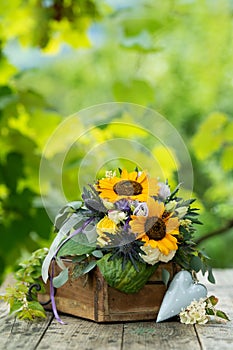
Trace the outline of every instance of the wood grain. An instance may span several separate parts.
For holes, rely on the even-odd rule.
[[[123,345],[122,350],[134,350],[157,349],[165,350],[168,349],[176,350],[185,349],[200,350],[201,348],[198,340],[193,326],[189,326],[180,324],[177,324],[177,322],[169,322],[156,324],[155,322],[139,322],[135,323],[127,324],[124,326]]]
[[[47,314],[47,318],[44,320],[32,323],[32,322],[18,320],[8,315],[5,315],[5,310],[9,308],[5,303],[1,301],[0,305],[0,309],[2,317],[0,317],[0,349],[8,350],[23,349],[31,350],[36,349],[37,344],[38,344],[49,326],[50,323],[54,316],[50,313]],[[0,293],[4,293],[5,288],[9,285],[13,285],[15,281],[12,275],[10,274],[0,289]]]
[[[60,316],[67,325],[60,325],[54,318],[52,313],[48,312],[48,316],[46,320],[35,323],[20,321],[5,316],[0,318],[0,350],[13,350],[17,349],[28,350],[53,350],[57,349],[72,350],[146,350],[154,349],[163,350],[169,349],[174,350],[218,350],[220,349],[233,350],[233,322],[221,323],[210,323],[206,325],[184,325],[177,322],[164,322],[157,324],[153,321],[135,322],[113,323],[101,324],[62,314]],[[219,308],[228,313],[233,320],[233,269],[221,270],[213,270],[217,283],[214,285],[207,282],[206,278],[199,277],[200,281],[206,285],[209,291],[208,295],[213,294],[220,299],[219,304]],[[1,302],[0,307],[3,313],[6,308],[5,304]],[[5,284],[5,286],[13,281],[8,279]],[[0,293],[4,288],[2,286]]]
[[[218,323],[215,322],[206,324],[205,326],[195,325],[196,331],[203,349],[233,349],[233,283],[233,269],[217,269],[213,271],[216,280],[216,284],[212,284],[207,281],[205,277],[200,276],[199,278],[201,282],[205,284],[208,290],[208,295],[214,294],[218,299],[219,297],[219,301],[216,307],[221,310],[227,313],[231,321],[227,322],[222,321]]]
[[[72,350],[106,350],[104,349],[113,350],[120,350],[121,348],[123,328],[123,324],[98,324],[91,321],[87,321],[72,317],[63,316],[62,319],[67,325],[60,325],[54,319],[40,343],[37,350],[47,349],[48,350],[55,350],[59,349]]]
[[[40,341],[47,329],[50,323],[54,316],[50,313],[46,319],[42,321],[33,323],[31,322],[21,321],[11,318],[1,319],[0,324],[0,344],[1,344],[0,348],[6,350],[24,349],[31,350],[35,349],[37,345]]]

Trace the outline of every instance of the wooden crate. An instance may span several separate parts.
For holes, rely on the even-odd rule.
[[[98,268],[96,268],[87,275],[74,280],[70,280],[64,285],[57,290],[55,298],[57,309],[60,312],[99,322],[133,321],[140,320],[155,320],[157,316],[166,288],[161,278],[163,266],[170,272],[170,277],[173,278],[174,274],[178,271],[178,267],[173,263],[161,264],[142,289],[137,293],[131,294],[127,294],[110,287],[105,281]],[[49,286],[47,283],[46,287],[47,293],[39,296],[39,301],[47,301],[49,298]],[[56,267],[55,275],[59,274],[59,268]]]

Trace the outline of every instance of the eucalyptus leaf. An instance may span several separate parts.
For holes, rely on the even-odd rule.
[[[56,288],[58,288],[65,284],[68,280],[69,276],[68,272],[68,268],[65,268],[67,269],[61,271],[59,275],[53,278],[53,286]]]
[[[86,258],[87,257],[85,253],[84,255],[76,256],[73,257],[72,260],[73,263],[78,263],[86,259]]]
[[[87,263],[82,263],[84,264],[76,264],[73,269],[72,274],[72,279],[75,279],[81,277],[79,276],[83,276],[83,270],[87,265]]]
[[[86,231],[82,231],[84,232],[81,232],[73,237],[72,236],[72,240],[76,242],[81,245],[88,246],[95,248],[96,246],[96,239],[94,240],[90,239],[89,241],[89,233]],[[90,233],[90,234],[91,235],[93,233]],[[92,231],[88,231],[90,232]]]
[[[212,272],[212,270],[209,266],[208,273],[208,278],[209,282],[213,283],[214,284],[215,283],[215,279]]]
[[[81,208],[83,204],[82,201],[73,201],[68,203],[67,202],[66,206],[71,208],[75,210],[77,210]]]
[[[92,250],[92,255],[97,258],[102,258],[103,256],[103,254],[101,250],[94,250],[93,252]]]
[[[97,265],[97,261],[95,260],[91,260],[93,261],[90,261],[86,267],[82,270],[82,274],[85,274],[89,272]]]
[[[168,283],[170,278],[170,274],[169,271],[165,270],[167,269],[162,268],[162,280],[164,283],[166,287]]]
[[[60,267],[63,271],[66,267],[63,261],[60,257],[57,256],[56,258],[56,262],[59,267]]]
[[[197,256],[193,256],[191,259],[190,264],[191,268],[196,272],[199,272],[202,267],[202,263],[201,259]]]
[[[207,270],[207,267],[205,263],[202,263],[201,271],[203,276],[204,276]]]

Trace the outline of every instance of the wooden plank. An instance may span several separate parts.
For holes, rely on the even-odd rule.
[[[200,345],[196,336],[195,330],[193,326],[179,324],[176,322],[154,323],[156,322],[138,322],[134,323],[129,323],[125,324],[124,328],[123,345],[122,350],[133,350],[160,349],[165,350],[170,349],[175,350],[186,349],[199,350],[201,349]]]
[[[197,331],[198,336],[203,349],[206,350],[212,350],[227,349],[232,350],[233,348],[233,326],[231,321],[231,325],[229,324],[222,325],[210,324],[204,326],[198,325],[195,326]]]
[[[121,346],[123,329],[123,324],[100,324],[72,317],[61,315],[62,320],[67,324],[65,325],[61,325],[54,319],[51,324],[40,343],[37,350],[43,350],[41,349],[52,350],[62,349],[69,350],[101,350],[105,349],[110,350],[120,350]]]
[[[233,349],[233,287],[233,269],[214,269],[214,275],[216,279],[216,284],[212,284],[208,282],[202,277],[200,277],[200,281],[205,284],[208,290],[208,295],[214,294],[219,299],[219,303],[217,304],[217,308],[227,313],[231,320],[230,322],[209,323],[204,326],[198,325],[195,326],[198,337],[201,344],[204,350],[227,349]]]
[[[0,349],[9,350],[21,349],[34,350],[47,329],[50,323],[53,318],[53,314],[49,313],[46,319],[42,321],[34,322],[21,321],[14,318],[4,318],[0,320]]]
[[[0,318],[0,350],[6,350],[25,349],[30,350],[35,349],[37,345],[44,333],[48,327],[53,317],[52,313],[48,313],[46,319],[34,323],[25,321],[21,321],[9,316],[4,312],[8,310],[8,305],[1,300],[0,307],[0,315],[3,315]],[[15,282],[13,278],[10,274],[0,289],[0,293],[4,293],[5,288],[9,285],[11,285]]]
[[[48,318],[41,322],[33,323],[16,320],[5,316],[0,319],[0,350],[7,350],[20,349],[41,350],[45,349],[52,350],[63,348],[69,350],[93,350],[103,349],[110,350],[129,350],[160,349],[164,350],[169,349],[181,349],[208,350],[227,349],[231,350],[233,347],[233,321],[219,324],[213,323],[202,326],[195,326],[183,325],[177,322],[165,322],[157,324],[154,321],[150,322],[143,322],[108,324],[100,324],[73,317],[66,316],[61,314],[62,320],[68,324],[62,326],[53,318],[52,313],[48,313]],[[233,269],[227,270],[215,270],[214,273],[217,281],[217,285],[209,284],[205,277],[201,282],[206,285],[209,291],[209,295],[213,294],[220,298],[219,308],[228,313],[231,319],[233,319],[233,294],[232,281]],[[0,308],[4,311],[6,306],[1,303]]]

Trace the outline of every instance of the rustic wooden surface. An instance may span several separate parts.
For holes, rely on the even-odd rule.
[[[134,350],[155,349],[164,350],[169,349],[196,350],[233,349],[233,322],[209,323],[203,326],[199,325],[184,325],[177,322],[171,322],[155,323],[154,321],[136,322],[126,322],[111,324],[99,324],[74,317],[63,315],[61,316],[66,325],[60,325],[54,318],[51,312],[48,312],[48,316],[46,320],[34,323],[19,321],[14,318],[10,318],[5,314],[6,306],[2,301],[0,304],[0,349],[8,350],[23,349],[28,350],[41,349],[88,350]],[[209,295],[213,294],[219,298],[219,308],[228,313],[231,319],[233,320],[233,269],[222,270],[218,269],[214,271],[217,284],[211,285],[201,278],[201,281],[208,287]],[[2,286],[1,291],[2,292],[5,286]]]

